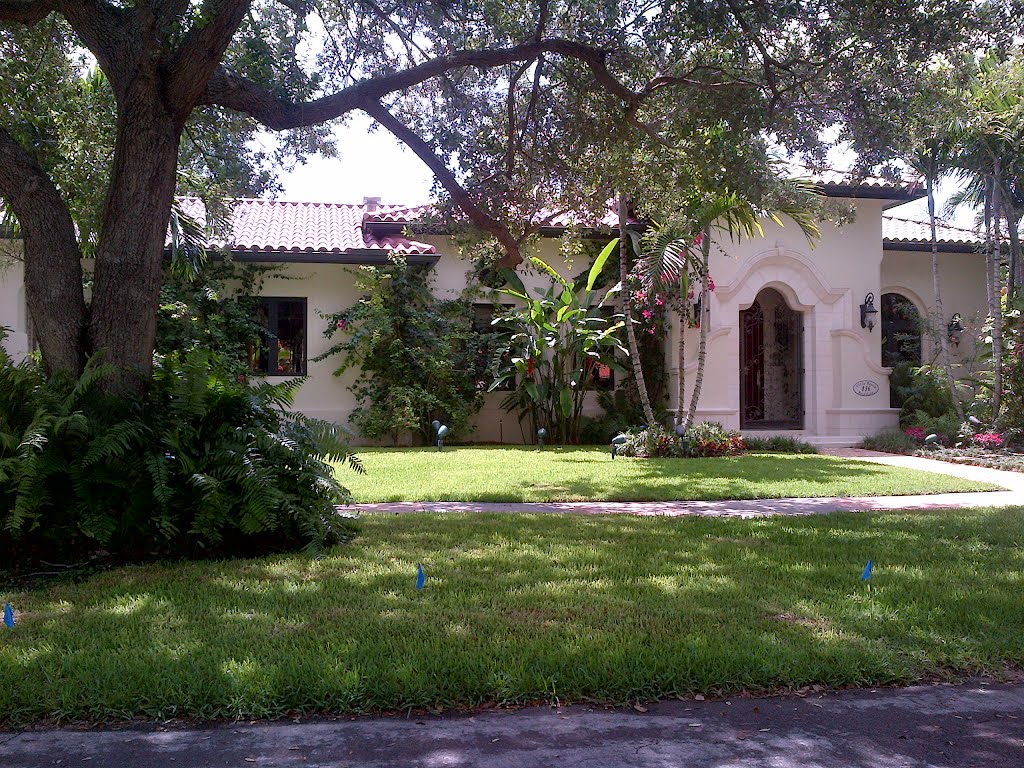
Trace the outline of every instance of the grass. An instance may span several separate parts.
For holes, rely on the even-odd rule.
[[[19,611],[16,629],[0,633],[0,721],[9,725],[46,720],[194,717],[276,717],[299,712],[356,712],[544,700],[626,702],[689,694],[818,684],[840,686],[897,683],[945,672],[995,671],[1024,663],[1024,509],[987,510],[739,520],[610,516],[448,515],[366,516],[360,536],[319,561],[296,555],[254,560],[136,566],[103,572],[85,582],[5,595]],[[428,581],[422,593],[414,587],[416,563],[423,562]],[[870,582],[858,581],[868,558],[876,563]]]
[[[435,501],[526,502],[599,500],[622,501],[700,500],[922,494],[996,489],[995,486],[948,476],[822,455],[749,454],[737,457],[698,459],[612,459],[606,450],[594,447],[551,449],[541,452],[527,448],[459,448],[438,452],[433,449],[359,449],[368,474],[359,476],[343,470],[343,481],[358,502]]]

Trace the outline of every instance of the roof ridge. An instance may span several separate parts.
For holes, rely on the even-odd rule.
[[[914,219],[883,213],[881,218],[897,221],[925,226],[930,226],[930,222],[922,219]],[[936,216],[936,225],[948,229],[973,234],[977,234],[975,230],[948,223],[942,219]]]

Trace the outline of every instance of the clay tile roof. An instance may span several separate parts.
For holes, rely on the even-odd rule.
[[[918,178],[904,179],[899,181],[877,176],[869,176],[861,178],[851,178],[848,173],[831,169],[819,171],[797,170],[797,174],[822,187],[823,193],[841,197],[871,197],[883,199],[909,200],[924,196],[925,192],[922,180]]]
[[[931,242],[930,226],[928,222],[897,217],[890,215],[882,215],[882,231],[883,239],[887,244],[894,245],[901,243],[912,244],[927,244]],[[938,224],[936,230],[938,243],[955,244],[973,247],[982,242],[982,238],[974,231],[945,224]]]
[[[372,250],[388,250],[404,254],[436,254],[436,249],[432,245],[395,235],[380,239],[364,231],[363,222],[367,212],[364,205],[275,201],[252,199],[238,199],[230,203],[231,211],[230,233],[210,246],[225,247],[232,251],[303,254],[340,254]],[[191,217],[205,223],[206,213],[202,201],[196,198],[181,198],[179,202],[184,212]]]

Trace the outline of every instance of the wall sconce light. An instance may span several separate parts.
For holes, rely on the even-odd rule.
[[[874,294],[870,292],[865,295],[864,303],[860,305],[860,322],[862,328],[867,328],[870,333],[875,325],[875,316],[878,312],[874,305]]]
[[[958,346],[961,340],[961,335],[965,329],[962,323],[962,318],[960,313],[954,313],[949,321],[947,329],[949,341],[956,346]]]

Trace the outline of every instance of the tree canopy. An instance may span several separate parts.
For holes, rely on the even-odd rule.
[[[150,369],[167,220],[179,178],[207,177],[230,194],[273,192],[275,166],[316,152],[332,152],[328,126],[356,112],[365,112],[414,151],[434,172],[442,196],[499,245],[504,267],[518,264],[522,246],[554,212],[602,207],[613,188],[637,198],[660,168],[664,186],[686,187],[686,179],[671,181],[674,157],[701,157],[713,135],[736,145],[772,146],[821,161],[827,148],[821,129],[835,126],[833,140],[850,142],[865,169],[884,163],[904,123],[906,104],[920,76],[940,58],[1007,44],[1020,28],[1020,3],[1013,0],[727,0],[720,2],[493,0],[382,2],[375,0],[0,0],[0,196],[21,225],[28,306],[46,364],[52,370],[80,371],[87,355],[102,351],[110,363],[145,379]],[[271,157],[254,150],[251,140],[260,129],[280,134],[280,150]],[[90,301],[83,293],[82,256],[96,257]],[[704,176],[728,177],[731,166],[690,164]],[[736,179],[751,178],[750,165]],[[119,386],[133,387],[127,373]]]

